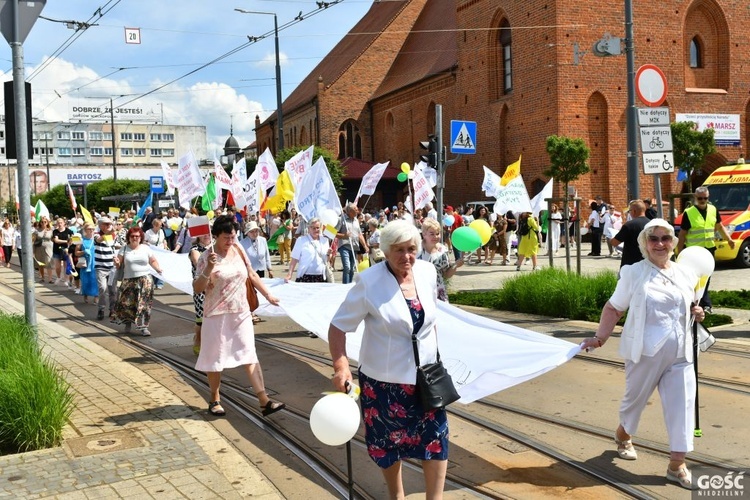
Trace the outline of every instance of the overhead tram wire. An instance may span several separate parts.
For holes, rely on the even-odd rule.
[[[80,23],[74,22],[80,26],[68,39],[64,41],[62,45],[55,50],[50,57],[34,70],[25,80],[29,82],[43,71],[80,37],[89,27],[93,25],[122,1],[120,0],[109,0],[103,7],[99,7],[91,16],[88,20]],[[114,2],[108,9],[107,7]]]
[[[279,26],[278,29],[271,30],[259,36],[248,36],[248,42],[245,43],[210,61],[203,64],[187,73],[161,85],[122,104],[121,106],[125,106],[154,93],[166,87],[221,61],[234,54],[260,41],[270,37],[277,32],[280,32],[326,10],[332,6],[343,2],[345,0],[333,0],[329,2],[317,2],[318,8],[305,14],[301,13],[291,20]]]

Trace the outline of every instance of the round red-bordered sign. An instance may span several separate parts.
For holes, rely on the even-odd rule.
[[[661,105],[666,100],[668,87],[666,77],[662,71],[655,65],[651,64],[645,64],[637,70],[635,78],[635,90],[640,100],[646,105],[650,107],[656,107]]]

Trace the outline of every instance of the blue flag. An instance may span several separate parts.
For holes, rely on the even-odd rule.
[[[677,181],[680,182],[686,181],[688,180],[688,176],[687,172],[681,169],[678,170]]]
[[[139,220],[142,220],[145,214],[146,208],[151,206],[153,201],[153,192],[150,191],[148,196],[141,207],[140,208],[137,213],[135,222]]]

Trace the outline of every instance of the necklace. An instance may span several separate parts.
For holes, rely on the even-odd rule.
[[[663,285],[668,285],[674,283],[675,277],[674,269],[670,267],[659,270],[659,274]]]

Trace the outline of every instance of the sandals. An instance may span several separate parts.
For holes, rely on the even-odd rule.
[[[263,320],[260,317],[253,314],[252,317],[252,323],[255,324],[259,323]]]
[[[668,467],[666,474],[666,479],[678,483],[682,487],[688,489],[692,489],[692,477],[691,473],[687,468],[685,464],[682,464],[677,470],[673,470]]]
[[[617,445],[617,452],[619,457],[625,460],[637,460],[637,454],[631,439],[620,441],[615,434],[614,440]]]
[[[226,413],[222,406],[221,405],[220,401],[214,401],[209,403],[209,405],[208,409],[209,413],[215,416],[224,416]]]
[[[277,402],[270,400],[266,404],[266,405],[261,407],[263,417],[265,417],[284,409],[287,406],[283,403]]]

